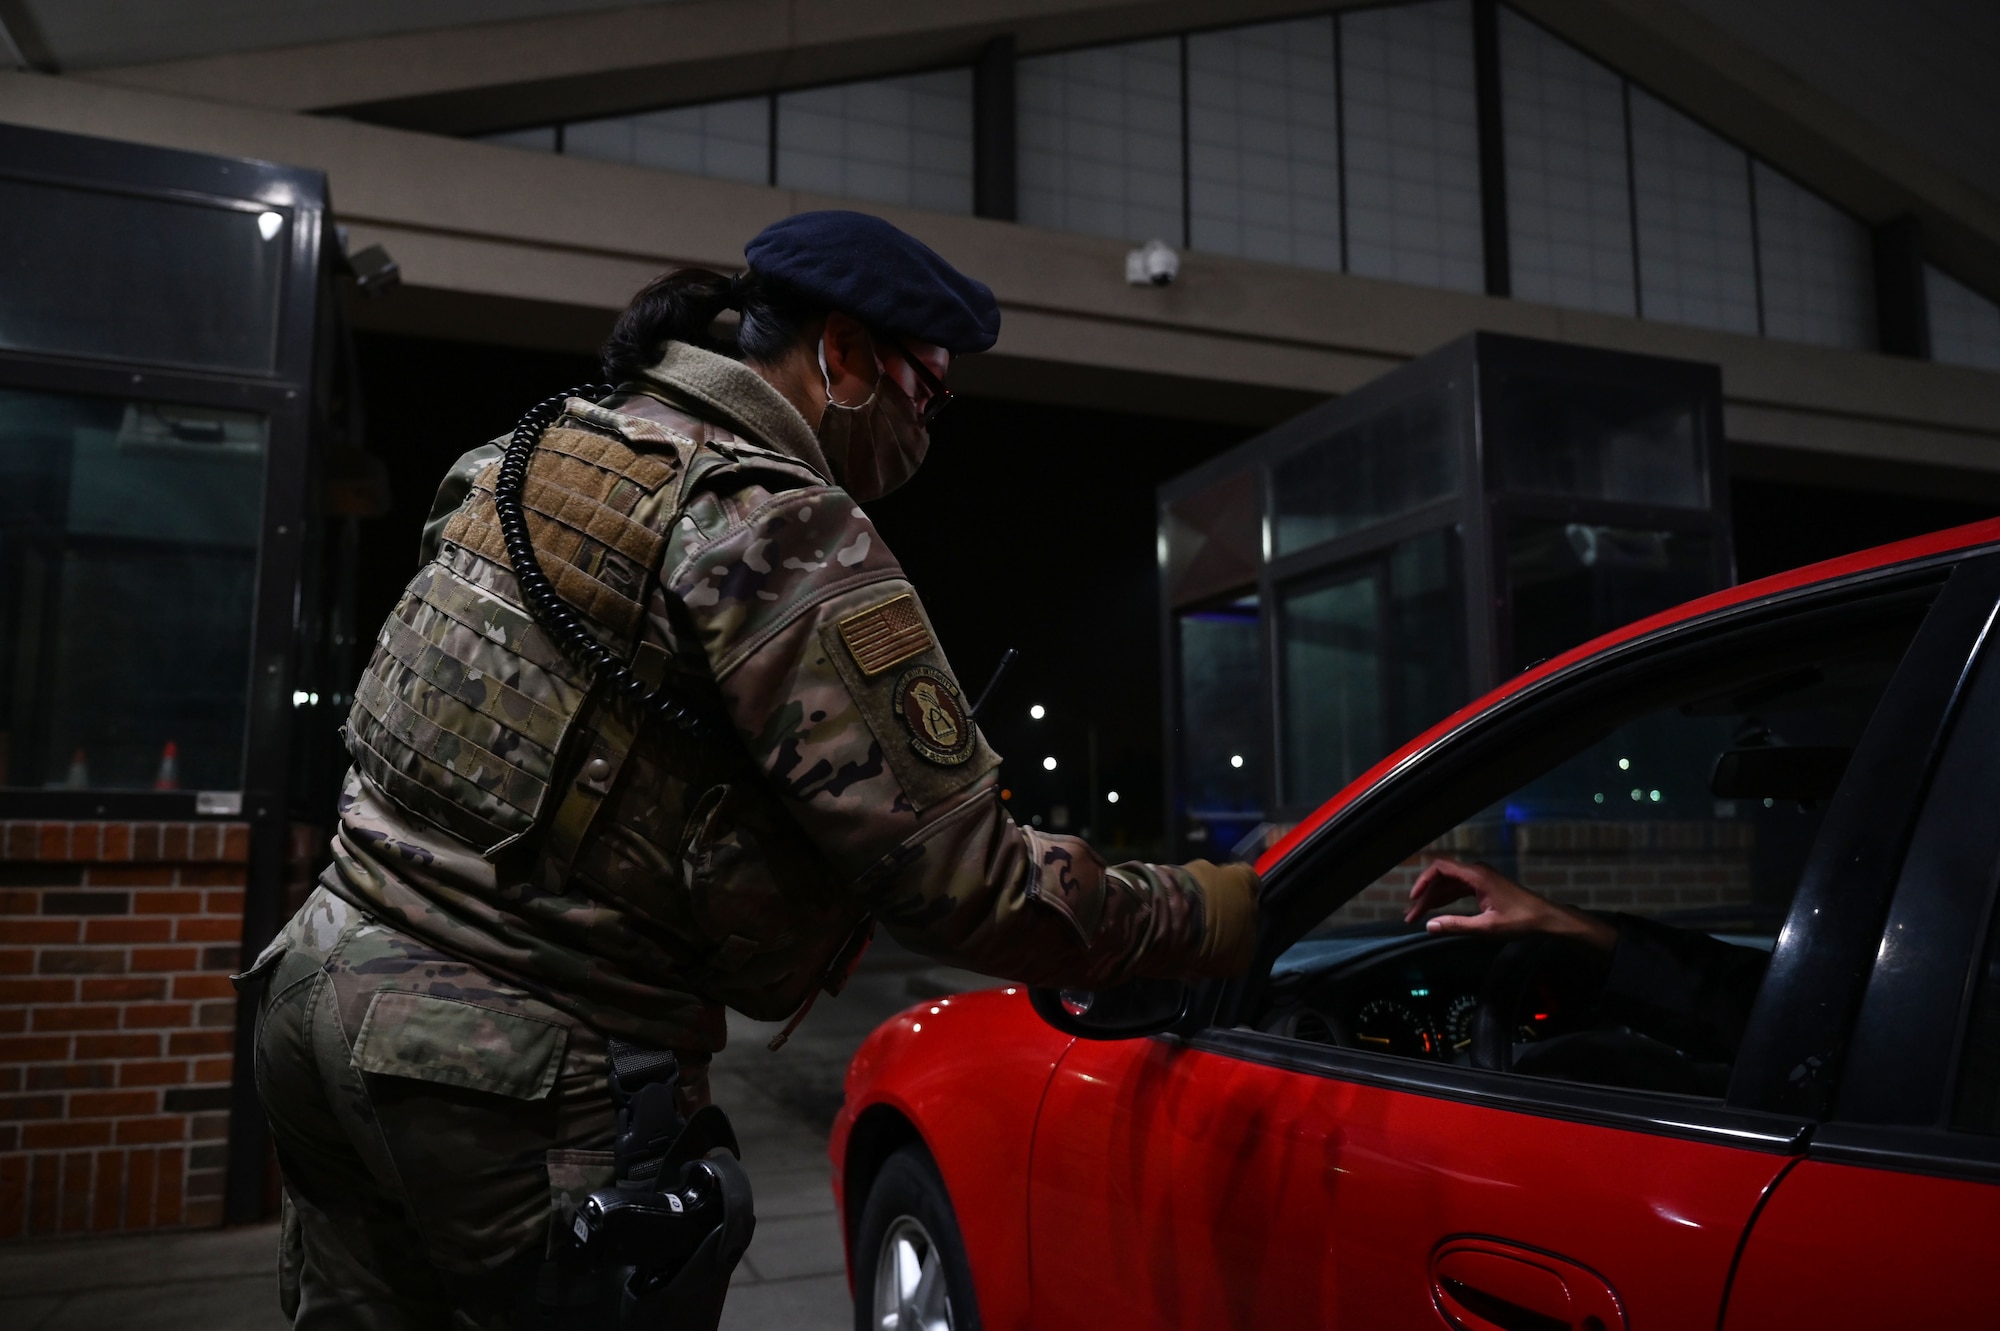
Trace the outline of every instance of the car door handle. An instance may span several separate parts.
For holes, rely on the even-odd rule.
[[[1623,1331],[1628,1325],[1619,1299],[1604,1278],[1575,1262],[1520,1245],[1477,1236],[1458,1236],[1442,1241],[1433,1252],[1430,1267],[1433,1301],[1444,1322],[1457,1331]]]

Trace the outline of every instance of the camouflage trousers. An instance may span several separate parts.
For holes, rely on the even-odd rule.
[[[280,1303],[296,1328],[523,1328],[537,1325],[536,1299],[549,1293],[548,1243],[589,1190],[611,1182],[614,1125],[604,1037],[534,996],[378,923],[321,886],[241,982],[259,1002],[255,1079],[274,1134],[284,1185]],[[683,1106],[706,1102],[706,1066],[682,1078]]]

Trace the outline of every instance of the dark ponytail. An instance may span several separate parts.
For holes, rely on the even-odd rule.
[[[733,278],[699,268],[685,268],[661,275],[639,291],[619,318],[601,352],[605,378],[613,384],[625,382],[657,362],[667,341],[680,341],[735,358],[766,363],[775,361],[804,339],[811,324],[827,312],[825,307],[750,269]],[[741,323],[734,341],[715,336],[714,324],[724,310],[740,310]]]

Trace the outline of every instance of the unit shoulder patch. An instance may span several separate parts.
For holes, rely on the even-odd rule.
[[[907,592],[865,610],[841,619],[838,624],[841,637],[863,675],[871,678],[928,651],[933,645],[932,637],[917,609],[913,596]]]
[[[946,673],[928,666],[917,666],[900,675],[892,692],[898,716],[909,733],[910,747],[922,757],[939,765],[956,766],[972,756],[975,730],[966,714],[956,685]]]

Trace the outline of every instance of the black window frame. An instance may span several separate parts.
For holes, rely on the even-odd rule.
[[[1978,652],[2000,587],[2000,555],[1958,551],[1765,597],[1639,637],[1520,690],[1439,740],[1357,799],[1274,869],[1266,885],[1257,960],[1244,978],[1209,984],[1177,1035],[1196,1048],[1296,1071],[1542,1116],[1788,1154],[1803,1151],[1823,1119],[1830,1076],[1813,1084],[1821,1099],[1800,1095],[1787,1074],[1808,1057],[1837,1068],[1925,785],[1968,663]],[[1877,599],[1888,609],[1897,597],[1930,598],[1916,633],[1875,711],[1810,856],[1727,1094],[1721,1101],[1519,1077],[1267,1035],[1248,1028],[1275,959],[1332,908],[1367,884],[1387,848],[1403,853],[1434,819],[1420,813],[1452,781],[1489,764],[1554,711],[1572,707],[1580,691],[1607,697],[1647,680],[1664,681],[1697,657],[1712,658],[1742,639],[1825,615],[1831,628]]]
[[[81,790],[0,787],[0,817],[27,819],[183,820],[284,818],[294,720],[294,603],[309,535],[308,494],[314,447],[312,405],[327,232],[327,189],[320,172],[0,124],[0,177],[56,187],[234,209],[271,209],[287,214],[290,250],[282,277],[275,362],[270,372],[206,370],[166,363],[0,348],[0,387],[122,401],[156,402],[257,413],[268,422],[251,632],[251,658],[239,810],[200,800],[198,791]]]
[[[1829,1122],[1816,1134],[1810,1153],[1814,1158],[2000,1183],[2000,1136],[1959,1129],[1952,1124],[1972,1006],[2000,901],[2000,821],[1991,817],[1991,792],[2000,781],[2000,753],[1992,742],[2000,727],[2000,593],[1989,607],[1980,647],[1960,678],[1936,770],[1932,773],[1877,943]]]

